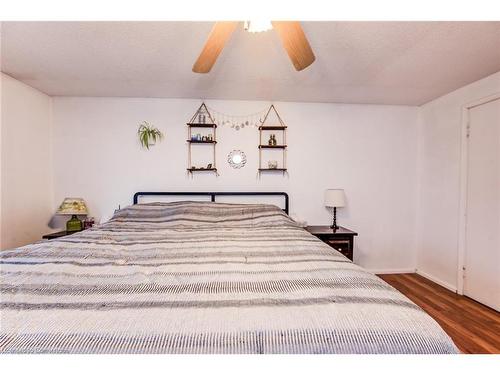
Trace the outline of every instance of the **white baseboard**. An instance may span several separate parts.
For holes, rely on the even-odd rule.
[[[390,274],[409,273],[416,273],[416,269],[412,268],[408,268],[406,269],[365,269],[369,272],[375,274]]]
[[[421,271],[417,269],[416,272],[419,275],[451,291],[455,293],[457,293],[457,287],[441,280],[425,272]]]

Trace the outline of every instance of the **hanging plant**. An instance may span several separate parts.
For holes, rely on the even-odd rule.
[[[149,150],[150,146],[155,145],[157,140],[163,139],[163,135],[161,131],[153,126],[149,123],[147,121],[143,121],[140,125],[138,130],[138,134],[141,145],[145,148]]]

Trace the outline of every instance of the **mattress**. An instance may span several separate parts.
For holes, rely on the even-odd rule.
[[[339,353],[458,353],[454,343],[431,317],[400,293],[374,275],[366,271],[301,228],[278,207],[271,205],[247,205],[193,202],[136,204],[117,212],[109,222],[76,234],[1,252],[0,353]]]

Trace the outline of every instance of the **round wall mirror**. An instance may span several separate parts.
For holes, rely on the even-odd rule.
[[[230,166],[236,169],[242,168],[246,163],[246,156],[244,152],[240,150],[234,150],[228,154],[228,162]]]

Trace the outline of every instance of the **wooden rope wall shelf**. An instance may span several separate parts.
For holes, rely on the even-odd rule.
[[[271,105],[265,116],[259,129],[259,170],[258,168],[259,175],[264,172],[281,172],[284,176],[287,172],[286,157],[287,148],[286,139],[286,133],[287,127],[279,115],[274,105]],[[263,154],[268,150],[280,150],[282,154],[282,161],[280,166],[277,161],[268,160],[267,166],[263,166]],[[269,141],[265,145],[263,142],[263,133],[268,131],[278,131],[282,133],[282,144],[278,144],[275,137],[271,132]],[[275,114],[277,119],[278,124],[266,124],[267,123],[272,110]]]
[[[188,137],[187,141],[188,145],[188,165],[187,172],[192,175],[195,172],[214,172],[218,176],[216,165],[216,131],[217,125],[203,102],[187,124],[188,128]],[[205,145],[213,146],[213,159],[211,163],[207,163],[206,166],[193,166],[192,161],[192,146]],[[212,129],[212,133],[202,136],[199,134],[193,135],[192,128],[199,128]]]

